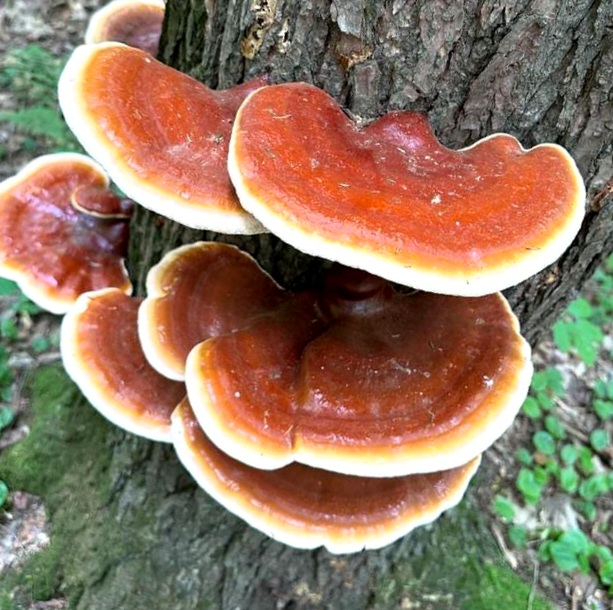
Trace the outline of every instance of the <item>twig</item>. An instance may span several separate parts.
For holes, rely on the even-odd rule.
[[[534,564],[533,578],[530,592],[527,605],[527,610],[533,610],[534,599],[535,599],[539,573],[539,565],[537,561],[535,561]]]

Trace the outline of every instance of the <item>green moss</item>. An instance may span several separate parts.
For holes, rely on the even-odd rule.
[[[461,506],[440,519],[431,531],[426,544],[421,547],[419,555],[413,556],[408,552],[403,561],[397,561],[393,580],[385,579],[376,586],[383,607],[393,607],[393,599],[401,606],[414,607],[424,610],[513,610],[527,608],[532,588],[505,564],[482,515],[465,501]],[[549,610],[554,606],[536,595],[530,607],[534,610]]]
[[[106,474],[110,458],[107,443],[108,426],[84,400],[59,367],[48,367],[36,372],[30,385],[32,418],[30,433],[26,439],[0,455],[0,477],[9,482],[12,489],[24,490],[43,497],[53,526],[50,545],[43,551],[32,556],[20,570],[9,573],[0,586],[0,608],[6,607],[11,594],[16,594],[10,607],[17,609],[31,601],[46,600],[55,596],[78,595],[85,565],[77,565],[85,555],[85,547],[96,542],[88,536],[79,536],[87,523],[89,532],[100,530],[107,537],[109,528],[103,526],[107,516],[105,508],[109,486]]]

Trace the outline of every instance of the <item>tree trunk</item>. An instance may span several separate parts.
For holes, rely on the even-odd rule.
[[[567,148],[576,160],[588,187],[588,210],[584,225],[574,244],[556,264],[506,293],[521,321],[524,335],[533,344],[593,271],[598,262],[613,249],[613,191],[613,103],[613,32],[613,3],[609,0],[280,0],[211,0],[203,2],[169,0],[160,58],[215,88],[223,88],[259,74],[270,74],[272,82],[307,81],[326,90],[352,113],[371,120],[392,109],[408,109],[426,112],[440,140],[449,147],[460,148],[494,132],[512,133],[526,148],[542,142],[555,142]],[[271,273],[290,288],[314,282],[319,264],[268,235],[246,238],[205,233],[205,238],[233,242],[252,252]],[[141,288],[148,268],[169,248],[204,237],[202,232],[192,231],[139,209],[133,243],[133,270]]]
[[[273,82],[303,80],[324,88],[353,113],[370,120],[393,108],[426,111],[440,140],[450,147],[462,147],[498,130],[514,134],[527,147],[545,141],[563,144],[574,156],[589,186],[588,213],[580,236],[557,264],[507,293],[532,343],[608,252],[613,250],[611,172],[613,105],[613,2],[607,0],[420,0],[168,0],[161,58],[214,87],[226,87],[260,73],[269,73]],[[508,610],[528,605],[520,584],[502,568],[480,511],[474,510],[474,490],[491,482],[487,462],[465,506],[385,549],[336,558],[325,551],[298,551],[271,541],[220,508],[188,479],[170,448],[130,437],[118,431],[109,433],[112,452],[102,468],[109,494],[97,509],[109,515],[112,524],[102,537],[98,518],[91,526],[82,514],[77,529],[88,541],[78,560],[89,566],[86,579],[66,585],[74,593],[73,610],[208,609],[222,610],[317,609],[352,610],[497,608]],[[142,291],[147,270],[167,249],[198,239],[219,239],[242,245],[287,287],[305,286],[316,279],[321,262],[302,255],[270,235],[238,238],[197,232],[139,209],[133,227],[131,269]],[[515,603],[498,589],[488,599],[487,590],[494,583],[507,582]]]

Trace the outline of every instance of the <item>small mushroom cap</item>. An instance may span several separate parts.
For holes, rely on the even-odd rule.
[[[132,200],[120,197],[108,188],[96,185],[88,185],[77,188],[72,192],[70,201],[73,207],[77,210],[98,218],[117,219],[129,219],[132,215],[134,204]]]
[[[129,223],[124,219],[109,218],[110,208],[103,207],[113,201],[115,196],[109,189],[108,177],[99,165],[83,155],[68,153],[60,153],[40,157],[26,165],[17,175],[0,183],[0,275],[16,281],[27,296],[43,308],[54,313],[65,313],[82,293],[107,287],[116,287],[129,294],[133,290],[124,265],[129,233]],[[80,189],[89,189],[98,194],[101,213],[96,216],[76,209],[70,204],[73,193]]]
[[[266,81],[262,78],[222,91],[214,91],[190,77],[159,62],[143,51],[117,43],[78,46],[68,62],[59,81],[59,101],[67,123],[86,150],[105,167],[112,179],[126,195],[145,207],[185,225],[227,233],[260,233],[266,230],[240,206],[227,172],[228,144],[232,125],[237,109],[246,96]]]
[[[490,446],[511,424],[528,391],[532,372],[529,346],[520,335],[518,322],[501,293],[472,299],[425,293],[402,295],[395,293],[387,282],[357,270],[338,269],[333,271],[321,293],[300,293],[272,312],[254,319],[240,331],[207,340],[190,351],[186,367],[186,384],[191,405],[206,435],[225,453],[256,468],[275,469],[295,461],[312,466],[358,476],[386,477],[445,470],[465,464]]]
[[[461,151],[450,150],[438,142],[422,114],[394,111],[361,130],[326,92],[304,83],[291,83],[263,88],[253,93],[240,108],[232,133],[228,168],[241,204],[275,235],[303,252],[362,269],[395,282],[432,292],[468,296],[490,294],[521,282],[557,259],[577,234],[584,214],[585,188],[572,157],[562,147],[547,143],[525,151],[513,136],[494,134]]]
[[[207,439],[194,417],[188,402],[184,400],[171,417],[174,444],[180,459],[199,485],[222,505],[257,529],[280,542],[299,548],[313,548],[324,545],[331,553],[348,553],[382,547],[393,542],[417,527],[432,521],[459,502],[479,464],[480,456],[461,467],[441,472],[383,479],[348,476],[297,464],[273,471],[258,470],[230,458]]]
[[[185,395],[185,385],[170,380],[160,375],[147,363],[139,343],[137,329],[137,315],[141,299],[129,297],[118,290],[110,288],[82,295],[64,318],[61,331],[61,351],[65,369],[91,404],[108,420],[131,433],[156,441],[171,442],[170,431],[170,417],[172,412]]]
[[[85,37],[86,44],[93,44],[108,41],[116,41],[145,51],[153,55],[157,54],[165,10],[165,4],[163,0],[113,0],[94,13],[89,22]]]
[[[184,380],[186,357],[194,346],[210,337],[233,332],[245,325],[249,319],[275,308],[286,296],[285,292],[262,270],[251,256],[230,245],[211,242],[199,242],[171,250],[149,273],[147,279],[147,297],[142,303],[139,313],[139,334],[145,355],[154,368],[171,379]]]

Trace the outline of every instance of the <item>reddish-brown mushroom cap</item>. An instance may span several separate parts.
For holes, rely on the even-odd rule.
[[[227,172],[228,144],[232,125],[237,109],[246,96],[265,82],[262,78],[222,91],[213,91],[197,81],[157,61],[145,52],[117,43],[78,46],[66,65],[59,82],[59,99],[66,121],[85,149],[105,167],[112,179],[126,195],[145,207],[185,225],[228,233],[260,233],[266,230],[240,206]]]
[[[301,82],[265,87],[251,95],[241,107],[232,132],[228,169],[242,205],[273,233],[300,250],[370,272],[399,283],[432,292],[469,296],[488,294],[515,285],[555,261],[571,242],[580,226],[584,212],[585,188],[571,155],[558,145],[544,144],[525,151],[511,135],[495,134],[457,152],[440,145],[422,114],[394,111],[361,130],[326,92]]]
[[[170,415],[185,395],[185,385],[170,380],[160,375],[147,363],[139,343],[137,329],[137,315],[141,299],[129,297],[116,289],[106,289],[82,295],[64,318],[61,333],[61,348],[64,367],[88,400],[101,414],[116,425],[134,434],[157,441],[170,442]]]
[[[300,293],[277,309],[254,319],[240,331],[210,339],[196,346],[188,357],[185,376],[189,399],[206,435],[227,454],[252,466],[267,469],[279,468],[293,461],[348,474],[381,477],[445,470],[468,462],[492,444],[512,422],[527,393],[532,371],[529,347],[519,333],[518,322],[501,293],[471,299],[424,293],[405,295],[396,294],[387,282],[358,270],[340,268],[332,271],[321,293]]]
[[[153,55],[157,54],[164,16],[165,4],[163,0],[113,0],[93,14],[89,22],[85,37],[85,43],[91,44],[109,41],[119,42],[145,51]]]
[[[197,344],[210,337],[233,332],[244,326],[250,319],[274,308],[286,297],[286,293],[260,268],[252,257],[229,244],[200,242],[178,248],[166,254],[160,262],[150,270],[147,279],[147,297],[142,303],[139,313],[139,334],[145,355],[153,367],[168,378],[179,380],[184,379],[185,363],[190,350]]]
[[[108,188],[96,185],[86,185],[75,189],[71,194],[70,201],[73,207],[77,210],[98,218],[117,219],[127,219],[131,217],[135,203],[129,199],[121,197]]]
[[[207,439],[194,417],[188,404],[185,400],[172,415],[173,441],[180,459],[199,485],[223,506],[272,538],[297,548],[313,548],[324,545],[332,553],[347,553],[386,546],[419,526],[430,522],[460,501],[480,461],[479,456],[461,467],[443,472],[382,479],[348,476],[297,464],[273,471],[258,470],[228,457]]]
[[[115,218],[111,212],[116,197],[109,189],[108,178],[102,168],[85,156],[69,153],[41,156],[27,165],[15,176],[0,183],[0,275],[16,281],[27,296],[42,307],[54,313],[65,313],[81,293],[108,287],[116,287],[129,294],[132,288],[123,262],[127,249],[129,225],[125,218]],[[74,192],[85,188],[98,195],[96,204],[100,213],[95,215],[77,210],[71,203]],[[87,205],[94,206],[93,197]]]

